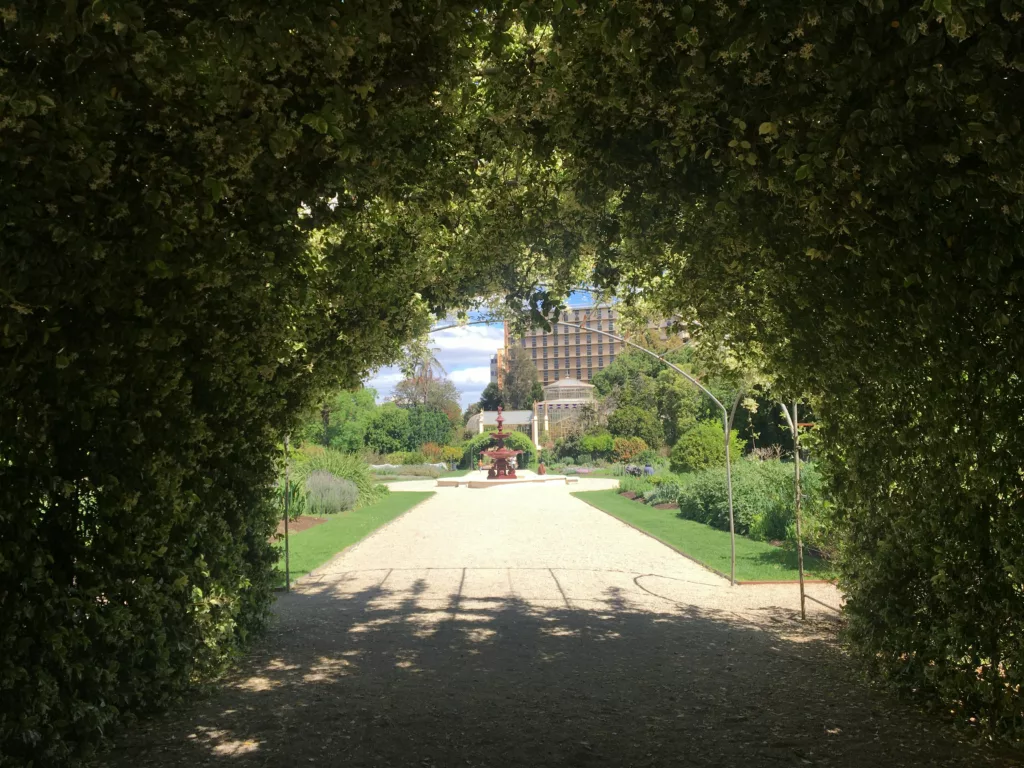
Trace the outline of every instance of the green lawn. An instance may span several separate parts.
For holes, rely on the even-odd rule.
[[[352,511],[331,515],[329,521],[290,536],[290,571],[293,580],[301,577],[332,558],[335,554],[361,540],[377,529],[433,495],[432,491],[419,492],[393,492],[377,503]],[[284,554],[283,539],[280,543],[281,557],[277,565],[280,586],[284,584]]]
[[[727,577],[730,570],[730,538],[728,533],[697,522],[682,519],[672,510],[660,510],[621,496],[614,490],[576,492],[572,495],[611,515],[640,529]],[[798,580],[796,553],[737,535],[736,540],[736,577],[738,581]],[[817,558],[804,555],[805,578],[831,578],[829,564]]]

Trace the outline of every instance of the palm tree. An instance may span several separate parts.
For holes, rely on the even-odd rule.
[[[447,373],[435,354],[441,352],[440,348],[434,348],[424,347],[419,353],[413,361],[413,368],[414,376],[432,380],[435,378],[435,370],[437,373],[436,378],[442,378]]]
[[[437,358],[440,348],[430,348],[426,339],[420,339],[408,345],[405,350],[405,354],[400,367],[415,394],[415,399],[421,404],[427,404],[432,386],[445,378],[447,372]]]

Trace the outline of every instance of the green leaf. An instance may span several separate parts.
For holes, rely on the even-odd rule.
[[[692,20],[694,16],[694,11],[692,7],[688,5],[684,5],[680,10],[680,18],[683,23],[689,24]]]
[[[774,123],[770,122],[762,122],[759,126],[758,131],[759,135],[773,134],[776,133],[776,127]]]
[[[797,170],[795,176],[796,180],[802,180],[808,177],[811,169],[809,165],[801,165]]]
[[[328,123],[320,114],[307,114],[302,118],[301,123],[309,126],[319,133],[322,134],[326,134],[328,129]]]
[[[932,6],[937,13],[947,17],[952,11],[952,4],[951,0],[933,0]]]
[[[962,14],[958,12],[954,12],[946,18],[946,26],[950,34],[957,38],[962,39],[966,38],[968,35],[966,20]]]

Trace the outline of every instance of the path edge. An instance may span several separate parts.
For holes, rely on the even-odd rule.
[[[696,559],[672,544],[663,540],[659,537],[605,510],[578,496],[578,494],[587,491],[577,491],[569,494],[591,507],[614,519],[640,533],[656,541],[692,562],[729,582],[729,576],[706,564]],[[776,585],[799,585],[799,580],[738,580],[734,583],[738,586]],[[836,582],[824,579],[804,579],[804,584],[830,584],[836,587]]]
[[[392,491],[392,493],[428,493],[429,495],[413,505],[403,512],[372,531],[366,536],[338,551],[332,557],[303,576],[292,581],[292,586],[305,583],[315,576],[320,576],[320,571],[348,552],[394,524],[430,500],[437,495],[437,490],[427,490],[425,491]],[[274,593],[289,594],[282,588],[277,588]]]
[[[649,538],[654,540],[704,569],[716,575],[729,582],[728,576],[698,560],[669,543],[649,532],[627,521],[626,521],[586,500],[578,495],[580,493],[585,493],[585,491],[577,491],[570,494],[575,498],[591,507]]]

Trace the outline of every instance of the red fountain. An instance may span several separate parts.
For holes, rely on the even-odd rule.
[[[515,469],[510,466],[509,460],[524,451],[504,447],[504,439],[511,435],[503,432],[503,420],[502,407],[499,406],[497,420],[498,431],[489,435],[498,442],[498,447],[485,451],[480,454],[494,460],[493,464],[488,468],[488,479],[516,479]]]

